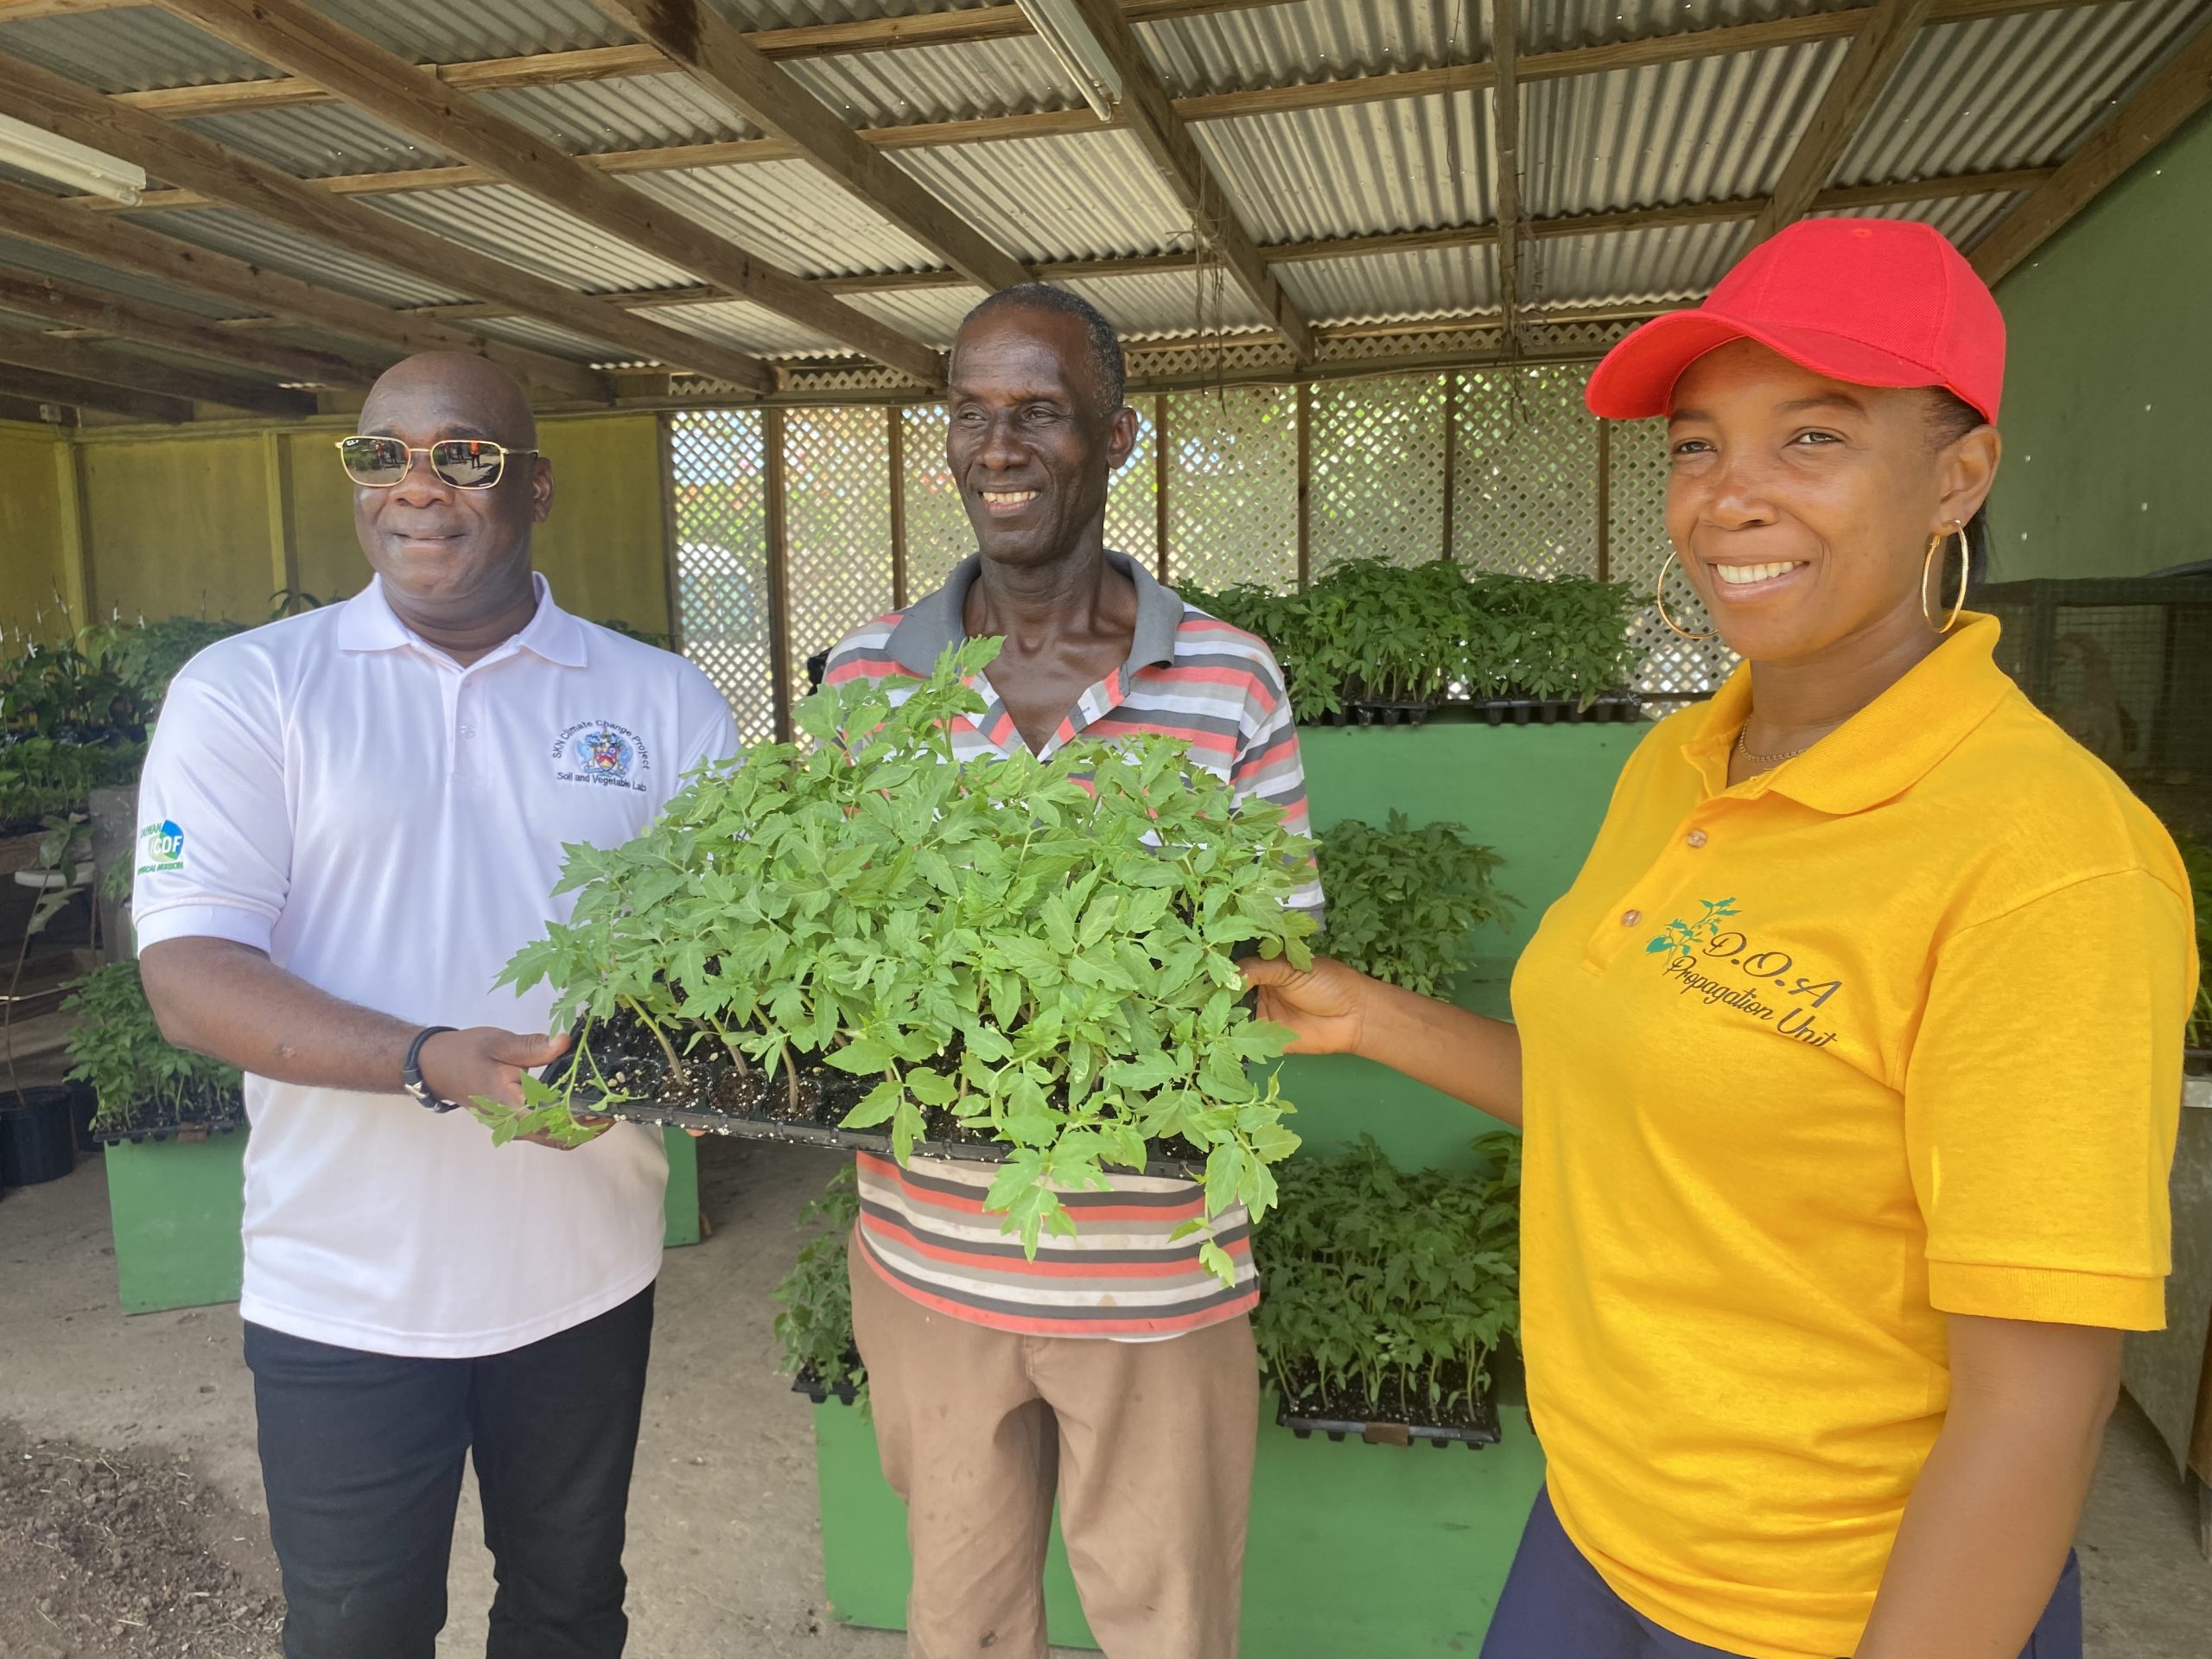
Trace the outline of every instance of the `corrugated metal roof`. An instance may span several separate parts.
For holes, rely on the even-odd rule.
[[[1200,274],[1181,272],[1074,280],[1060,284],[1095,304],[1126,338],[1144,338],[1200,336],[1223,331],[1239,332],[1262,326],[1265,321],[1239,287],[1216,266]]]
[[[1750,227],[1746,222],[1646,229],[1606,235],[1535,238],[1520,245],[1519,292],[1524,302],[1533,307],[1599,302],[1662,303],[1702,296],[1741,252]]]
[[[1496,309],[1497,302],[1495,250],[1484,245],[1281,264],[1273,268],[1278,282],[1308,320],[1337,322],[1376,321]]]
[[[747,302],[733,301],[719,304],[653,308],[644,314],[672,327],[765,358],[837,354],[844,347],[794,322]]]
[[[1139,31],[1172,94],[1179,96],[1294,82],[1303,83],[1474,61],[1488,54],[1483,9],[1472,0],[1308,0],[1305,3],[1203,15],[1141,25]]]
[[[148,6],[0,23],[0,50],[111,92],[258,79],[270,73],[264,65],[156,7]]]
[[[1580,48],[1630,39],[1669,36],[1735,25],[1864,8],[1870,0],[1543,0],[1541,6],[1524,7],[1519,45],[1523,54]]]
[[[570,153],[589,153],[718,142],[760,135],[718,99],[700,88],[687,74],[665,74],[597,81],[580,81],[485,93],[478,101]]]
[[[490,185],[454,190],[364,199],[364,204],[516,265],[536,275],[570,287],[617,289],[684,285],[698,280],[693,274],[607,235],[576,217],[512,186]]]
[[[340,25],[416,62],[442,62],[513,56],[621,43],[632,38],[588,0],[469,0],[463,5],[447,0],[312,0],[316,9]]]
[[[1495,218],[1490,188],[1490,100],[1488,93],[1464,92],[1204,123],[1192,130],[1256,241],[1312,239],[1482,222]]]
[[[794,161],[721,167],[679,173],[636,175],[626,181],[728,239],[788,270],[809,276],[932,268],[939,263],[934,256],[808,164]]]
[[[107,264],[22,239],[0,235],[0,265],[128,299],[156,303],[213,320],[252,315],[245,309]]]
[[[1924,29],[1837,168],[1836,181],[1849,183],[2054,164],[2077,148],[2093,128],[2206,21],[2205,0],[2139,0],[2139,3],[2071,8]]]
[[[1523,90],[1523,211],[1535,218],[1761,194],[1770,190],[1848,47],[1838,41],[1787,48],[1687,60],[1599,75],[1532,83]]]
[[[455,302],[469,296],[454,290],[435,285],[289,230],[229,209],[204,208],[127,214],[126,219],[146,227],[306,281],[392,306]]]
[[[621,349],[581,335],[555,325],[530,319],[500,318],[473,320],[463,326],[471,330],[556,356],[582,362],[602,363]]]
[[[853,126],[900,124],[1081,105],[1084,100],[1079,89],[1042,42],[1032,35],[1001,40],[788,60],[781,66]]]
[[[221,144],[286,171],[309,177],[448,165],[453,157],[376,118],[340,104],[321,104],[190,118],[179,123]]]
[[[1521,149],[1523,212],[1535,219],[1764,194],[1770,188],[1847,47],[1837,39],[1525,86]],[[1927,29],[1834,180],[1857,184],[2054,163],[2068,155],[2208,17],[2207,0],[2127,0]],[[1304,241],[1489,223],[1493,218],[1489,96],[1466,92],[1210,121],[1192,129],[1234,210],[1256,242]],[[1106,128],[1077,135],[886,153],[1007,252],[1032,264],[1155,255],[1191,247],[1192,222],[1132,132]],[[1481,0],[1294,0],[1140,26],[1170,91],[1185,94],[1308,82],[1479,60],[1486,50]],[[761,257],[808,276],[919,269],[939,259],[802,162],[783,162],[626,176],[626,183]],[[1038,39],[1027,37],[787,60],[788,72],[854,125],[906,124],[1081,106],[1077,90]],[[597,289],[689,285],[699,276],[601,234],[555,206],[502,186],[362,199],[369,205],[559,283]],[[1741,222],[1524,241],[1520,289],[1532,305],[1660,302],[1695,296],[1742,247]],[[152,6],[0,24],[0,47],[106,90],[258,78],[268,69]],[[591,0],[314,0],[338,22],[417,60],[462,60],[613,44],[627,37]],[[753,136],[742,119],[681,73],[483,93],[486,105],[571,153],[716,142]],[[1285,290],[1313,322],[1370,321],[1489,310],[1497,302],[1494,251],[1463,247],[1279,265]],[[450,158],[372,118],[322,105],[193,119],[193,128],[243,153],[308,175],[440,166]],[[1853,8],[1846,0],[1548,0],[1521,9],[1523,55]],[[468,298],[222,209],[132,216],[156,229],[389,304]],[[1235,285],[1173,270],[1074,283],[1134,335],[1243,328],[1261,322]],[[668,324],[768,355],[831,353],[834,344],[743,302],[657,310]],[[773,27],[943,10],[944,0],[710,0],[744,28]],[[859,295],[853,305],[940,346],[976,294],[966,286]],[[1876,210],[1929,221],[1970,248],[2018,200],[1985,195]],[[189,298],[34,249],[16,258],[0,260],[188,307]],[[524,321],[496,326],[503,335],[569,356],[602,354],[604,345]]]
[[[1091,133],[893,153],[893,159],[993,243],[1027,263],[1153,254],[1189,246],[1190,218],[1164,187],[1136,137],[1119,129]]]

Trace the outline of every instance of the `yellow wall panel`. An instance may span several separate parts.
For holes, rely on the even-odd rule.
[[[353,518],[353,487],[341,470],[334,445],[340,432],[312,429],[284,435],[282,440],[291,470],[292,524],[300,589],[327,602],[351,596],[366,584],[371,571],[359,544]]]
[[[200,615],[257,621],[265,618],[274,587],[264,447],[258,434],[202,437],[177,433],[82,444],[87,538],[95,606],[103,614],[119,609],[124,618]]]
[[[646,412],[549,419],[540,424],[539,446],[554,465],[556,493],[551,517],[536,533],[533,556],[564,609],[594,620],[619,620],[652,632],[671,632],[658,418]]]
[[[65,564],[60,467],[56,460],[67,440],[17,427],[0,433],[0,642],[32,631],[49,639],[61,632],[59,599],[69,592]],[[0,654],[8,654],[14,647],[0,643]]]

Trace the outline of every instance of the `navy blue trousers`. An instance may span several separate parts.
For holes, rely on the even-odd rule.
[[[626,1643],[624,1550],[626,1505],[649,1355],[654,1300],[652,1289],[572,1329],[504,1354],[457,1360],[397,1357],[335,1347],[246,1324],[244,1348],[255,1382],[259,1446],[273,1541],[288,1606],[283,1641],[286,1659],[431,1659],[446,1615],[449,1554],[465,1460],[474,1459],[497,1589],[489,1619],[487,1659],[617,1659]]]
[[[1482,1659],[1738,1659],[1736,1656],[1673,1635],[1637,1612],[1618,1596],[1565,1534],[1545,1491],[1538,1496],[1482,1650]],[[2082,1659],[2083,1637],[2078,1564],[2070,1554],[2052,1598],[2020,1659]]]

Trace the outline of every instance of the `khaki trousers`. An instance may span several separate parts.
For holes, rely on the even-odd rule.
[[[907,1506],[914,1574],[908,1605],[908,1659],[1043,1659],[1047,1649],[1041,1578],[1056,1489],[1064,1539],[1088,1620],[1108,1659],[1235,1659],[1257,1411],[1256,1356],[1247,1316],[1156,1343],[1020,1336],[932,1313],[888,1284],[855,1243],[849,1255],[855,1333],[865,1364],[883,1472]]]

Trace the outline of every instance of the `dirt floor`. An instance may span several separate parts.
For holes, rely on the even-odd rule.
[[[267,1659],[277,1652],[276,1578],[263,1527],[250,1395],[233,1307],[123,1318],[116,1308],[103,1176],[95,1161],[65,1180],[10,1193],[0,1205],[0,1659]],[[796,1252],[792,1218],[836,1169],[836,1154],[710,1141],[702,1149],[702,1200],[715,1236],[668,1256],[631,1517],[631,1653],[637,1659],[896,1659],[898,1636],[841,1628],[823,1615],[810,1413],[775,1372],[769,1292]],[[2195,1508],[2139,1412],[2125,1406],[2111,1433],[2082,1535],[2091,1659],[2204,1659],[2212,1642],[2212,1567],[2196,1553]],[[480,1655],[492,1580],[470,1497],[456,1538],[452,1614],[440,1659]]]

